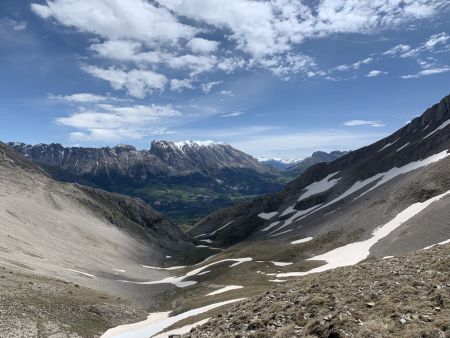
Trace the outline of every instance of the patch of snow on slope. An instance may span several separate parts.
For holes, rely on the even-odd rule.
[[[396,140],[392,142],[387,144],[379,150],[377,151],[380,152],[394,144],[399,140],[401,139],[399,138],[396,139]]]
[[[282,217],[297,211],[298,210],[293,207],[295,207],[295,203],[294,205],[290,206],[284,210],[280,216]]]
[[[186,278],[191,277],[197,275],[203,271],[211,266],[224,262],[234,262],[230,267],[234,267],[245,262],[253,261],[251,257],[247,257],[245,258],[237,258],[225,259],[218,261],[210,263],[199,268],[193,270],[189,272],[183,276],[175,277],[167,277],[161,280],[142,282],[129,281],[125,280],[119,280],[122,282],[143,285],[170,284],[172,284],[180,288],[191,286],[197,283],[196,281],[185,281]]]
[[[95,278],[97,276],[87,273],[72,269],[67,269],[67,270],[83,275],[91,278]]]
[[[276,221],[274,222],[273,222],[268,226],[262,229],[261,231],[267,231],[278,225],[280,222],[281,221]]]
[[[425,209],[434,202],[437,201],[450,194],[450,190],[444,193],[429,199],[423,202],[418,202],[413,204],[401,212],[392,220],[374,230],[372,237],[366,240],[348,244],[325,253],[308,259],[308,260],[321,261],[325,261],[326,264],[305,272],[295,272],[281,273],[276,275],[277,278],[301,276],[307,275],[312,273],[321,272],[339,267],[350,266],[358,263],[365,259],[369,256],[371,247],[379,241],[387,236],[393,231],[399,227],[404,223]]]
[[[279,283],[283,283],[287,281],[288,280],[275,279],[271,279],[273,280],[269,280],[269,282]]]
[[[341,178],[334,179],[330,179],[340,173],[336,172],[331,174],[319,181],[312,183],[303,189],[307,190],[298,198],[298,201],[305,199],[310,196],[324,192],[330,189],[339,182]]]
[[[282,266],[280,267],[291,265],[294,263],[290,262],[282,262],[270,261],[276,266]]]
[[[234,220],[231,221],[227,223],[223,226],[209,234],[209,237],[213,235],[219,231],[225,228],[234,222]]]
[[[174,324],[190,317],[205,313],[221,306],[222,306],[244,300],[246,298],[240,298],[212,304],[185,312],[175,316],[171,317],[168,316],[170,312],[166,312],[150,314],[147,320],[142,322],[126,325],[122,325],[109,330],[100,337],[103,338],[147,338],[155,335]]]
[[[259,217],[263,219],[268,220],[272,219],[274,216],[278,214],[278,212],[277,211],[268,213],[263,212],[257,215],[259,216]]]
[[[291,244],[299,244],[311,241],[312,239],[313,241],[313,237],[306,237],[308,238],[304,238],[296,240],[291,242]]]
[[[399,152],[405,148],[411,143],[409,142],[408,142],[396,150],[396,152]]]
[[[447,149],[442,152],[432,155],[427,158],[413,162],[411,162],[401,167],[395,167],[386,172],[379,173],[371,177],[364,180],[355,182],[348,190],[331,201],[314,209],[314,206],[309,213],[300,218],[303,218],[309,216],[318,211],[341,200],[354,193],[360,190],[371,183],[377,181],[375,185],[371,188],[361,194],[355,198],[359,198],[364,195],[380,186],[398,176],[429,165],[439,161],[440,160],[445,158],[450,155]],[[294,220],[298,220],[293,215]]]
[[[143,265],[142,266],[142,267],[150,269],[159,270],[165,270],[169,271],[181,269],[187,267],[185,266],[174,266],[166,268],[158,267]]]
[[[424,140],[431,136],[438,131],[448,126],[449,124],[450,126],[450,119],[444,122],[438,127],[434,130],[428,134],[423,138]]]
[[[321,204],[312,207],[304,210],[300,210],[296,212],[296,213],[289,218],[284,221],[283,225],[269,233],[269,235],[270,235],[281,230],[287,226],[291,225],[292,223],[293,222],[305,217],[315,210],[320,208]]]
[[[243,288],[243,286],[235,285],[230,285],[217,290],[207,294],[206,296],[210,296],[220,294],[229,291]]]
[[[450,243],[450,239],[446,240],[432,245],[426,247],[421,250],[427,250],[437,245],[443,245],[448,244]]]
[[[191,330],[191,329],[204,324],[210,320],[210,318],[206,318],[206,319],[199,321],[195,323],[184,326],[183,327],[164,332],[155,336],[151,337],[154,338],[167,338],[170,336],[188,334]]]

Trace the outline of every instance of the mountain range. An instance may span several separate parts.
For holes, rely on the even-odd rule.
[[[348,151],[333,151],[329,153],[321,151],[316,151],[310,156],[301,160],[297,160],[289,159],[291,160],[264,158],[259,158],[259,162],[276,170],[286,171],[286,175],[294,177],[299,175],[303,172],[309,167],[315,164],[325,162],[329,162],[333,161],[342,156],[348,153]]]
[[[235,204],[239,200],[280,190],[283,185],[276,172],[260,163],[253,157],[223,143],[189,141],[177,143],[165,141],[153,141],[149,150],[138,150],[132,146],[127,145],[99,148],[65,147],[59,144],[43,144],[31,145],[15,142],[8,143],[12,148],[32,160],[40,164],[55,179],[67,182],[75,182],[141,198],[158,210],[166,214],[179,224],[193,224],[200,218],[218,208]]]

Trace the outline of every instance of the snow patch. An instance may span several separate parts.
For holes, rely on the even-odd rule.
[[[206,318],[206,319],[199,321],[195,323],[184,326],[183,327],[168,331],[162,333],[152,337],[153,338],[167,338],[170,336],[188,334],[191,330],[191,329],[204,324],[210,320],[210,318]]]
[[[206,296],[210,296],[220,294],[229,291],[243,288],[243,286],[235,285],[229,285],[231,286],[226,286],[222,288],[207,294]]]
[[[83,275],[91,278],[95,278],[97,276],[87,273],[72,269],[67,269],[67,270]]]
[[[282,262],[270,261],[276,266],[282,266],[280,267],[291,265],[294,263],[290,262]]]
[[[166,270],[168,271],[181,269],[187,267],[185,266],[175,266],[166,268],[158,267],[143,265],[142,266],[142,267],[150,269],[159,270]]]
[[[399,152],[405,148],[411,143],[409,142],[408,142],[396,150],[396,152]]]
[[[155,335],[174,324],[190,317],[205,313],[219,307],[244,300],[246,298],[240,298],[212,304],[185,312],[175,316],[169,317],[170,312],[153,313],[144,321],[132,324],[118,326],[109,330],[100,337],[103,338],[147,338]]]
[[[251,257],[247,257],[245,258],[238,258],[224,259],[219,261],[213,262],[191,271],[182,276],[176,277],[167,277],[161,280],[142,282],[129,281],[125,280],[120,280],[120,282],[144,285],[168,284],[172,284],[180,288],[191,286],[197,283],[196,281],[185,281],[186,278],[198,275],[200,273],[211,266],[224,262],[235,262],[229,266],[231,268],[239,265],[245,262],[253,261]]]
[[[274,212],[267,213],[263,212],[258,214],[259,217],[263,219],[268,220],[272,218],[279,213],[276,211]]]
[[[269,280],[269,282],[279,283],[283,283],[287,281],[288,280],[275,279],[271,279],[273,280]]]
[[[428,134],[423,138],[424,140],[436,133],[438,131],[448,126],[449,124],[450,126],[450,119],[444,122],[438,127],[434,130]]]
[[[314,239],[312,238],[314,237],[306,237],[308,238],[304,238],[296,240],[291,242],[291,244],[299,244],[308,242]]]
[[[356,264],[367,258],[369,256],[371,247],[379,241],[387,236],[396,229],[413,217],[425,209],[434,202],[437,201],[450,194],[450,190],[444,193],[429,199],[423,202],[418,202],[413,204],[401,212],[392,220],[374,230],[372,237],[366,240],[348,244],[325,253],[308,259],[308,260],[321,261],[325,261],[326,264],[305,272],[290,272],[277,274],[277,278],[288,277],[302,276],[317,272],[321,272],[339,267],[342,267]]]
[[[379,150],[377,151],[380,152],[389,147],[395,143],[399,140],[401,139],[399,138],[396,139],[396,140],[392,142],[387,144]]]
[[[273,222],[268,226],[262,229],[261,231],[268,231],[279,224],[280,222],[281,221],[276,221],[274,222]]]
[[[321,193],[326,191],[330,189],[334,186],[339,182],[341,178],[333,179],[331,178],[335,176],[340,173],[338,172],[334,172],[321,180],[313,183],[304,188],[305,192],[298,198],[298,202],[309,197],[313,195]]]

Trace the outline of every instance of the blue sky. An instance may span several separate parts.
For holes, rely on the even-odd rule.
[[[447,0],[333,0],[311,1],[287,0],[258,1],[254,0],[99,0],[2,0],[0,6],[0,140],[5,141],[20,141],[32,144],[58,142],[65,145],[102,146],[124,143],[145,149],[153,139],[180,141],[189,139],[223,141],[258,157],[301,158],[316,150],[356,149],[389,134],[450,93],[450,35],[449,4]]]

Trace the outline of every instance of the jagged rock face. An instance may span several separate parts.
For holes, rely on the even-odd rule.
[[[202,145],[192,142],[186,142],[182,144],[164,141],[153,141],[150,150],[137,151],[134,147],[127,145],[119,145],[113,148],[108,147],[102,148],[85,148],[75,147],[65,148],[59,144],[39,144],[34,146],[21,143],[9,143],[10,146],[30,159],[43,164],[57,166],[76,174],[88,176],[124,176],[138,180],[144,180],[150,176],[160,176],[181,175],[193,172],[207,173],[226,168],[240,168],[251,169],[263,174],[270,171],[252,157],[225,144],[214,143]]]
[[[157,209],[178,219],[180,223],[192,223],[217,208],[232,205],[234,198],[257,195],[278,191],[282,188],[282,184],[276,181],[276,175],[267,167],[261,164],[254,158],[226,144],[207,142],[186,142],[178,143],[163,141],[153,141],[150,150],[138,150],[128,145],[119,145],[113,148],[87,148],[75,147],[65,148],[59,144],[39,144],[34,146],[21,143],[9,143],[10,147],[43,166],[52,177],[60,181],[75,182],[142,198]]]
[[[192,236],[214,233],[209,239],[216,245],[220,244],[227,245],[246,240],[272,240],[287,241],[309,236],[321,238],[332,232],[339,235],[332,247],[369,237],[376,228],[392,219],[400,212],[413,204],[448,191],[450,187],[450,158],[448,151],[450,147],[450,96],[447,96],[404,127],[391,135],[377,142],[347,154],[335,161],[313,165],[297,178],[290,182],[282,192],[259,198],[255,201],[228,209],[220,210],[200,221],[191,231]],[[423,247],[428,243],[439,242],[439,237],[450,232],[445,211],[440,213],[441,220],[429,220],[433,213],[431,209],[427,209],[414,219],[408,223],[408,227],[397,233],[373,251],[379,253],[391,250],[398,254]],[[437,207],[445,209],[447,199],[436,203]],[[411,242],[402,243],[401,237],[410,237]],[[232,221],[230,225],[216,232],[215,231]]]

